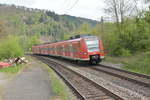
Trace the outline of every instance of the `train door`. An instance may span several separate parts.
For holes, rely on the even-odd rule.
[[[73,43],[73,48],[72,46],[73,50],[72,49],[73,52],[73,57],[75,58],[79,58],[79,50],[80,46],[78,41]]]
[[[80,42],[80,46],[79,50],[80,48],[79,53],[80,59],[85,59],[89,57],[88,54],[87,47],[85,42],[84,39],[81,39]]]
[[[53,48],[53,55],[57,55],[57,46],[55,45],[51,48]]]
[[[69,44],[67,44],[66,47],[66,56],[69,57],[70,55],[70,49],[69,51],[70,47],[69,49]]]
[[[80,58],[80,42],[79,40],[76,44],[76,57],[79,58]]]
[[[63,56],[63,44],[60,44],[60,55]]]
[[[48,52],[47,50],[49,56],[51,53],[51,46],[49,45],[47,46]]]
[[[49,53],[49,49],[47,44],[45,47],[45,52],[47,56]]]
[[[70,56],[71,58],[75,58],[73,56],[73,44],[72,42],[69,46]]]
[[[65,56],[65,44],[62,44],[62,50],[63,48],[62,52],[62,56]]]
[[[56,53],[55,51],[56,55],[59,55],[59,46],[58,45],[54,46],[56,47],[56,51],[55,49]]]
[[[64,55],[66,58],[67,54],[67,50],[68,52],[67,48],[67,44],[65,42],[64,47]]]

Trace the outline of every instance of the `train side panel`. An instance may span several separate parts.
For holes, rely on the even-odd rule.
[[[59,56],[64,57],[69,59],[85,61],[89,61],[93,63],[99,63],[104,57],[104,49],[102,44],[102,40],[99,40],[99,39],[95,37],[90,37],[92,38],[82,38],[71,40],[60,42],[53,43],[49,44],[44,44],[36,46],[33,46],[32,49],[33,53],[36,54],[48,55]]]

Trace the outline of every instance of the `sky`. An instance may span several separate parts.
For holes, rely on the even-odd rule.
[[[103,8],[105,7],[104,1],[102,0],[0,0],[0,3],[9,4],[13,4],[27,7],[32,8],[46,9],[49,10],[53,11],[58,14],[66,14],[74,16],[87,18],[96,20],[100,20],[101,16],[105,15],[104,14]],[[77,1],[79,2],[76,2]]]

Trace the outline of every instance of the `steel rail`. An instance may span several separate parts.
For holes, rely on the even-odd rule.
[[[46,64],[56,72],[63,80],[67,85],[68,86],[69,86],[74,93],[75,93],[76,97],[80,99],[81,100],[86,100],[80,93],[71,83],[66,77],[65,79],[65,76],[58,71],[60,70],[57,70],[53,67],[54,65],[49,64],[47,61],[40,57],[34,56],[35,57],[40,60],[44,63]]]
[[[98,65],[104,67],[115,70],[122,72],[123,72],[134,75],[145,78],[150,79],[150,75],[147,75],[138,73],[125,70],[113,67],[101,64]]]
[[[127,80],[133,82],[137,84],[138,83],[139,84],[147,87],[150,88],[150,76],[136,73],[134,73],[127,71],[121,69],[115,68],[108,66],[102,65],[98,65],[100,66],[95,67],[97,66],[89,67],[90,68],[94,70],[99,71],[106,73],[110,75],[112,75],[116,77],[120,77],[119,78]]]
[[[70,71],[73,75],[73,72],[75,76],[76,74],[75,78],[76,77],[78,76],[79,77],[75,79],[79,79],[78,78],[80,79],[81,78],[87,82],[87,83],[84,84],[90,83],[91,84],[98,89],[100,90],[98,91],[101,91],[106,94],[110,97],[113,97],[110,99],[114,98],[116,100],[123,100],[122,98],[115,94],[103,87],[96,83],[84,76],[79,73],[76,72],[66,67],[62,64],[55,62],[49,59],[44,58],[46,57],[41,57],[37,56],[35,57],[37,58],[45,63],[50,67],[64,80],[72,89],[81,100],[89,100],[85,95],[81,93],[81,91],[74,86],[70,80],[68,80],[68,79],[64,74],[63,75],[61,71],[65,69],[66,70]],[[106,95],[103,96],[106,97]],[[97,100],[99,100],[98,98]]]

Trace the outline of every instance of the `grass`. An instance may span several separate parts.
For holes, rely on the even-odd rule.
[[[126,70],[139,73],[148,74],[150,75],[150,52],[147,52],[143,53],[138,53],[129,57],[108,57],[110,56],[106,57],[105,61],[108,62],[117,63],[121,63],[125,66],[121,67]]]
[[[12,66],[4,68],[2,68],[1,67],[0,72],[13,73],[17,73],[22,67],[22,65],[18,65],[16,66]]]
[[[123,68],[130,71],[141,73],[145,74],[149,74],[150,76],[150,53],[148,54],[149,53],[144,53],[144,54],[138,57],[134,60],[131,62],[132,61],[127,62],[124,62],[124,66],[125,65]]]
[[[58,77],[54,74],[52,70],[50,68],[49,72],[51,79],[52,81],[53,79],[52,84],[52,88],[54,92],[64,100],[69,100],[69,99],[66,93],[67,92],[65,87],[64,87],[60,81],[60,79],[58,79]]]
[[[69,95],[70,96],[69,92],[71,91],[68,91],[66,85],[65,87],[65,83],[64,85],[63,83],[60,79],[59,77],[58,79],[58,77],[54,72],[52,69],[48,68],[48,72],[50,77],[52,81],[52,90],[55,91],[53,92],[57,94],[60,99],[61,97],[61,100],[70,100],[70,99]],[[71,98],[73,99],[72,96]]]
[[[53,79],[52,85],[53,91],[59,95],[60,96],[67,97],[65,95],[67,94],[62,93],[64,92],[61,92],[65,90],[64,85],[63,87],[60,81],[54,73],[53,73],[52,69],[49,69],[49,73],[51,78],[52,81]]]

